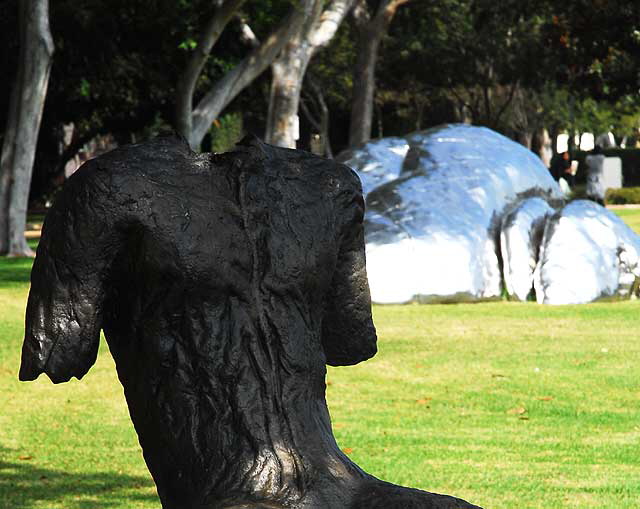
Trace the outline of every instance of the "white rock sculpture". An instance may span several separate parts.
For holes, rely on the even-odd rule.
[[[392,147],[403,147],[399,139],[374,141],[340,159],[355,169],[368,189],[366,220],[367,265],[373,301],[381,303],[488,298],[501,296],[501,277],[497,245],[501,216],[506,207],[517,202],[524,195],[538,194],[558,201],[562,197],[559,188],[537,156],[522,146],[489,129],[461,124],[440,127],[405,136],[408,147],[398,177],[398,158],[387,167],[385,163]],[[370,190],[371,175],[373,171],[387,182]],[[361,154],[379,158],[373,162]]]
[[[456,124],[443,126],[403,137],[376,140],[340,156],[340,160],[354,168],[362,180],[367,202],[365,221],[368,275],[372,298],[376,303],[440,302],[496,298],[506,292],[513,298],[524,300],[532,296],[533,286],[537,302],[555,304],[586,302],[611,295],[628,295],[639,273],[640,238],[615,215],[594,202],[574,201],[562,209],[564,195],[538,157],[522,146],[487,128]]]
[[[534,281],[537,301],[548,304],[575,304],[589,302],[599,298],[617,295],[627,295],[635,280],[640,274],[639,260],[640,250],[640,237],[634,232],[614,213],[591,201],[578,200],[570,203],[550,218],[546,225]]]
[[[342,153],[340,157],[340,161],[357,170],[363,186],[363,191],[365,195],[375,188],[398,177],[401,173],[404,160],[409,148],[407,140],[397,137],[390,137],[381,139],[366,144],[360,148]]]
[[[543,199],[538,197],[523,200],[512,210],[503,216],[500,237],[500,245],[503,264],[503,272],[505,288],[508,294],[522,301],[526,300],[530,294],[534,284],[534,273],[538,260],[538,255],[547,218],[556,211]]]

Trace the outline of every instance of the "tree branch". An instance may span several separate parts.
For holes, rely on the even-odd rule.
[[[309,122],[312,126],[314,128],[319,131],[321,129],[321,125],[319,121],[315,118],[313,114],[308,107],[304,98],[301,98],[300,103],[301,108],[305,116]]]
[[[387,0],[387,6],[381,6],[381,10],[386,18],[386,23],[389,24],[395,15],[398,8],[405,4],[409,3],[412,0]]]
[[[474,116],[477,116],[477,113],[475,107],[473,106],[462,97],[455,89],[455,87],[451,87],[449,90],[462,105],[470,110]]]
[[[221,4],[214,14],[208,21],[202,33],[195,49],[192,53],[182,74],[179,79],[176,89],[176,127],[179,133],[188,137],[192,127],[192,110],[193,96],[198,79],[214,45],[218,40],[226,26],[232,18],[234,14],[246,0],[227,0]]]
[[[496,125],[497,125],[502,115],[506,110],[509,105],[512,101],[516,90],[519,84],[519,80],[515,80],[511,87],[509,94],[507,98],[501,107],[496,117]]]
[[[317,82],[312,76],[307,76],[306,82],[311,89],[311,97],[315,107],[319,109],[318,115],[320,119],[314,118],[305,101],[301,100],[300,102],[303,112],[309,121],[322,137],[324,148],[324,155],[329,158],[333,158],[329,137],[329,109],[325,101],[321,86]]]
[[[327,45],[333,37],[347,14],[351,10],[355,0],[333,0],[329,6],[323,12],[318,23],[314,28],[309,36],[309,40],[315,51],[320,47]]]
[[[369,10],[367,5],[366,0],[356,0],[352,12],[352,18],[355,25],[358,30],[362,30],[370,23],[371,19],[371,14]]]
[[[260,46],[252,51],[234,68],[217,81],[199,102],[192,114],[192,127],[191,134],[188,138],[192,147],[198,146],[212,122],[219,114],[245,87],[271,65],[273,61],[307,17],[314,2],[310,0],[304,0],[301,4],[293,9],[277,30],[270,35]]]

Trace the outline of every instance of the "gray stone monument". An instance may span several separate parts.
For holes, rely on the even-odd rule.
[[[620,188],[623,186],[622,173],[622,166],[620,157],[606,157],[602,154],[595,154],[586,156],[585,161],[587,164],[587,188],[586,193],[590,198],[603,203],[607,189],[612,188]]]

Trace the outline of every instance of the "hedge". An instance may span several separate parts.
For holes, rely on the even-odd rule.
[[[636,204],[640,203],[640,187],[627,187],[623,188],[608,188],[605,194],[605,204]]]

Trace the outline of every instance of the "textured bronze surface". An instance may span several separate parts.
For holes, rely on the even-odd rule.
[[[366,474],[339,449],[333,436],[325,398],[325,365],[353,365],[376,354],[376,333],[372,323],[363,244],[363,202],[358,177],[345,166],[302,152],[275,148],[249,138],[234,153],[196,155],[176,137],[165,137],[143,144],[124,147],[88,162],[69,180],[46,219],[32,274],[20,379],[31,380],[44,372],[56,383],[83,376],[95,362],[101,328],[105,333],[145,457],[165,509],[218,508],[444,508],[473,507],[458,499],[394,486]]]

